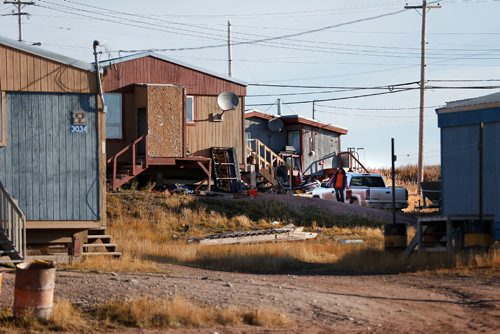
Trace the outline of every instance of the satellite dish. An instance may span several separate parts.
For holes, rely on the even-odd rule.
[[[239,105],[239,99],[237,95],[231,92],[223,92],[218,95],[217,99],[217,103],[220,109],[224,111],[226,111],[234,109]]]
[[[283,130],[284,126],[283,121],[279,118],[274,118],[268,121],[268,128],[273,132],[280,132]]]

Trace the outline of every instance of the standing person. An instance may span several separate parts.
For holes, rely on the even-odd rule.
[[[337,201],[344,202],[345,202],[344,193],[347,183],[347,179],[346,174],[344,169],[339,167],[333,178],[333,187],[334,185]]]

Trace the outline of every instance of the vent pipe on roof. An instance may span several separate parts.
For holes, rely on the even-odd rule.
[[[99,41],[95,40],[94,40],[93,44],[93,48],[95,60],[96,72],[97,84],[98,94],[100,98],[103,112],[106,112],[106,108],[103,93],[101,77],[100,75],[101,71],[100,65],[98,60],[98,56],[97,47],[98,46],[100,45]]]

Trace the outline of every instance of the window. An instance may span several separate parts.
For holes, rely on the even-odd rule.
[[[296,130],[294,131],[289,131],[288,134],[288,144],[289,146],[293,146],[297,153],[299,153],[301,150],[301,146],[300,139],[301,141],[300,135],[300,131]]]
[[[372,187],[380,187],[385,188],[385,184],[382,178],[383,177],[371,176],[353,176],[350,182],[350,186]]]
[[[104,95],[105,101],[107,107],[106,120],[106,135],[107,139],[123,139],[122,126],[122,94],[118,93],[108,93]]]
[[[194,123],[195,119],[194,101],[194,97],[192,96],[187,96],[186,99],[186,122],[189,123]]]
[[[5,145],[5,131],[4,126],[6,126],[5,118],[6,112],[4,104],[5,97],[4,93],[0,91],[0,147],[6,146]]]

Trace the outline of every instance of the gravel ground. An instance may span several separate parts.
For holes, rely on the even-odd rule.
[[[495,333],[500,327],[500,274],[495,272],[484,275],[480,272],[466,276],[456,275],[416,274],[353,276],[331,275],[262,275],[220,272],[170,265],[165,265],[168,274],[140,274],[57,271],[55,298],[66,298],[83,310],[113,298],[123,299],[138,296],[170,297],[174,295],[180,295],[199,304],[224,307],[230,305],[245,307],[270,307],[295,319],[298,325],[291,329],[270,331],[256,327],[168,330],[172,333],[322,333],[338,332],[371,333]],[[3,289],[0,301],[0,307],[11,307],[13,300],[15,275],[13,271],[4,272]],[[137,332],[132,328],[127,332]]]

